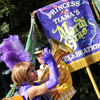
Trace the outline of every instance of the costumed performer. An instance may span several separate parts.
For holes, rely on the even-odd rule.
[[[28,53],[27,53],[22,49],[24,48],[20,49],[18,48],[18,44],[17,46],[15,41],[14,43],[14,38],[16,41],[16,36],[14,37],[15,36],[10,36],[10,38],[6,39],[5,38],[1,46],[1,60],[5,62],[8,68],[9,67],[12,71],[13,69],[12,74],[12,81],[18,85],[19,86],[20,86],[19,94],[23,97],[23,100],[29,100],[27,99],[36,100],[40,100],[41,98],[40,94],[41,95],[44,94],[51,89],[55,87],[58,83],[58,77],[56,73],[56,68],[57,70],[56,66],[57,66],[55,61],[52,56],[50,52],[51,51],[47,49],[49,48],[45,48],[43,52],[43,58],[42,58],[46,64],[50,67],[50,75],[45,81],[47,81],[43,84],[41,83],[45,82],[43,81],[37,83],[33,81],[35,81],[39,78],[38,77],[37,73],[34,68],[34,66],[31,62],[30,59],[25,58],[28,57],[30,58]],[[10,100],[10,98],[5,98],[2,100]],[[23,61],[22,59],[26,60],[28,61]],[[7,43],[4,42],[6,42],[7,40],[8,44]],[[5,44],[6,44],[7,48],[5,46]],[[4,48],[4,47],[6,48],[5,50]],[[3,49],[4,49],[4,51],[2,51]],[[22,55],[19,54],[23,53],[22,54]],[[11,39],[11,43],[10,41]],[[15,64],[15,68],[14,66]],[[17,38],[18,40],[18,37]],[[20,51],[21,50],[23,51]],[[11,54],[13,55],[10,55]]]
[[[53,100],[70,100],[72,97],[73,99],[74,100],[74,95],[76,91],[75,90],[73,86],[72,85],[72,78],[68,68],[66,64],[62,61],[58,64],[57,68],[58,67],[60,73],[59,78],[59,84],[54,88],[49,91],[49,92],[51,95]],[[38,70],[38,74],[40,75],[39,78],[41,81],[43,79],[49,75],[49,71],[48,66],[44,64],[42,58],[41,60],[42,54],[42,52],[45,47],[45,45],[40,43],[40,45],[39,43],[35,49],[34,54],[39,62],[41,65],[40,64],[40,70]],[[42,69],[41,71],[41,66],[42,64]],[[43,67],[44,65],[44,69],[43,71]]]

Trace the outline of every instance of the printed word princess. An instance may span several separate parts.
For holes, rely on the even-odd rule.
[[[53,16],[60,11],[67,8],[72,7],[76,7],[74,6],[79,7],[80,5],[80,1],[73,1],[71,2],[67,2],[60,5],[51,10],[50,12],[46,14],[49,18],[50,20],[52,17]]]

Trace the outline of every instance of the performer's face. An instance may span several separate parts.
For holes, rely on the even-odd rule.
[[[34,67],[32,67],[28,70],[27,74],[29,82],[33,84],[33,81],[37,81],[38,80],[38,76],[37,72]]]
[[[40,64],[44,64],[44,61],[40,58],[43,57],[42,53],[40,53],[36,55],[36,57]]]

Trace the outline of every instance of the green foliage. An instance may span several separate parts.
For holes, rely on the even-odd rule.
[[[56,2],[56,0],[51,0],[45,1],[47,0],[42,0],[42,2],[39,1],[41,0],[34,0],[36,1],[32,0],[23,0],[25,1],[21,0],[15,0],[17,1],[11,0],[0,0],[0,23],[1,21],[0,26],[0,33],[1,35],[6,33],[10,33],[11,34],[16,31],[20,30],[26,27],[29,27],[30,25],[30,13],[34,12],[33,11],[45,6],[54,2]]]
[[[3,22],[1,26],[0,24],[0,33],[5,34],[3,33],[8,33],[9,31],[9,24],[7,22]]]
[[[4,20],[2,19],[5,17],[8,17],[9,10],[4,1],[5,0],[1,0],[0,5],[0,20],[2,20],[4,21],[0,21],[3,23],[0,23],[0,34],[8,33],[9,31],[9,24]]]
[[[15,9],[15,8],[13,4],[9,4],[11,3],[7,0],[0,0],[0,23],[1,21],[0,26],[0,35],[7,33],[10,31],[10,27],[12,26],[10,18],[13,13],[10,12]]]

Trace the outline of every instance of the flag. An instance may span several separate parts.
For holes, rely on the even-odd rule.
[[[85,66],[92,64],[100,60],[99,53],[100,55],[100,33],[99,31],[95,20],[91,9],[89,4],[88,0],[60,0],[56,2],[39,9],[36,11],[39,19],[45,32],[47,38],[50,39],[54,39],[59,41],[67,45],[74,50],[75,54],[69,54],[65,56],[63,60],[69,66],[71,71],[77,70],[84,67]]]

